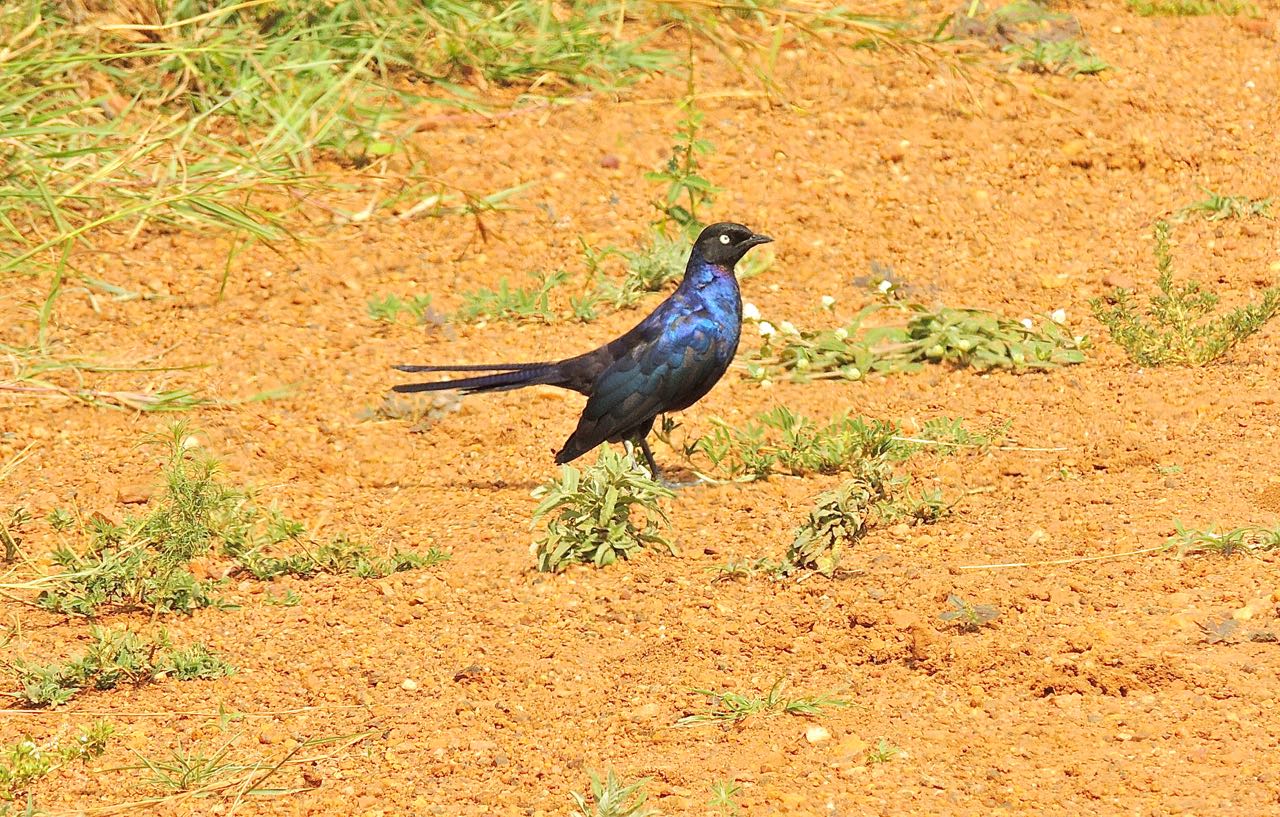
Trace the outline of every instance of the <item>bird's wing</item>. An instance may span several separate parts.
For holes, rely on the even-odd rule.
[[[561,462],[571,460],[602,443],[649,423],[657,414],[686,407],[701,397],[723,373],[727,362],[722,351],[718,325],[706,313],[696,312],[673,317],[656,337],[634,346],[601,373],[595,383],[576,430],[557,459]]]

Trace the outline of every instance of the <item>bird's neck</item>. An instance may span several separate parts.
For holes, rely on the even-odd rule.
[[[720,287],[727,285],[732,290],[737,290],[737,283],[732,266],[708,262],[695,253],[689,260],[681,287],[688,289],[700,290],[713,285]]]

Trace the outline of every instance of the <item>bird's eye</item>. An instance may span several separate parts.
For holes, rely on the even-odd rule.
[[[725,244],[729,244],[731,240],[730,236],[726,234],[721,234],[719,237],[720,243]]]

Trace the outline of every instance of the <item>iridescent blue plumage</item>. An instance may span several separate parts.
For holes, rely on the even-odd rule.
[[[639,445],[656,477],[659,472],[645,439],[659,413],[682,410],[703,397],[725,373],[735,354],[740,337],[743,306],[733,268],[748,249],[771,240],[735,223],[721,223],[706,228],[695,242],[681,284],[671,296],[629,332],[596,350],[557,362],[471,366],[399,366],[403,371],[487,371],[491,374],[457,380],[396,386],[393,390],[405,392],[461,388],[466,393],[504,390],[539,384],[550,384],[574,390],[589,396],[578,425],[556,457],[556,463],[569,462],[605,442],[631,441]]]

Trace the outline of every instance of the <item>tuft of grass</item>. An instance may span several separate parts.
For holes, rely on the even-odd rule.
[[[823,425],[782,405],[772,410],[759,414],[738,427],[718,418],[712,418],[713,429],[677,448],[692,465],[695,457],[705,458],[713,473],[735,479],[760,480],[778,474],[801,476],[813,474],[834,474],[858,470],[863,461],[881,459],[900,462],[926,446],[944,452],[968,448],[983,449],[994,443],[994,434],[1004,434],[1004,428],[983,433],[967,430],[960,419],[934,418],[926,422],[917,436],[907,438],[897,426],[881,421],[841,414]],[[669,421],[662,426],[659,437],[674,447],[670,437],[677,425]]]
[[[1225,195],[1206,190],[1206,198],[1192,203],[1178,210],[1176,216],[1177,220],[1184,220],[1188,215],[1197,213],[1202,214],[1208,222],[1234,218],[1269,217],[1270,208],[1273,202],[1272,198],[1253,199],[1249,197]]]
[[[727,726],[735,725],[755,716],[781,714],[787,714],[813,718],[825,709],[852,706],[852,701],[832,696],[807,696],[789,697],[782,695],[786,679],[778,679],[764,697],[754,697],[732,692],[720,692],[703,689],[693,690],[698,694],[708,697],[712,711],[683,716],[674,724],[679,727],[694,727],[715,724]]]
[[[513,288],[505,278],[501,280],[497,290],[482,289],[463,293],[464,304],[457,313],[457,319],[464,322],[482,320],[499,320],[517,322],[536,320],[551,323],[556,317],[550,306],[550,293],[567,280],[569,274],[561,270],[544,275],[535,276],[536,286],[532,288]]]
[[[368,545],[339,537],[312,549],[282,557],[265,555],[257,549],[231,551],[243,569],[257,579],[268,580],[284,575],[309,578],[319,574],[341,575],[347,574],[362,578],[381,578],[392,574],[433,566],[448,560],[451,555],[434,547],[423,553],[396,551],[385,557],[373,556]]]
[[[375,556],[368,546],[341,538],[309,547],[304,526],[276,511],[257,507],[250,492],[224,483],[218,462],[202,450],[183,422],[149,439],[165,451],[162,475],[165,488],[146,514],[116,524],[98,515],[84,522],[61,510],[50,516],[54,529],[68,532],[79,526],[87,542],[79,547],[62,543],[52,555],[61,571],[28,584],[42,588],[35,604],[43,608],[70,615],[95,617],[105,609],[189,613],[201,607],[228,607],[217,595],[218,581],[197,579],[191,570],[192,560],[212,556],[216,550],[236,561],[234,568],[264,580],[285,574],[307,577],[320,573],[350,574],[367,579],[434,565],[448,558],[448,554],[433,548],[424,554],[396,551],[385,557]],[[271,549],[290,542],[303,552],[282,556],[271,555]]]
[[[873,765],[887,763],[903,751],[883,738],[879,738],[875,746],[867,750],[866,761],[867,765]]]
[[[226,760],[231,746],[228,740],[212,754],[206,754],[194,749],[180,748],[171,751],[166,759],[154,760],[138,754],[139,760],[148,772],[147,783],[167,790],[177,792],[185,792],[203,788],[249,767]]]
[[[1253,4],[1239,0],[1126,0],[1129,9],[1141,16],[1235,16],[1241,14],[1257,14],[1257,8]]]
[[[176,649],[163,631],[155,642],[143,642],[136,633],[92,627],[90,631],[91,644],[84,655],[60,664],[36,665],[19,660],[12,663],[22,687],[16,697],[25,704],[38,707],[59,705],[68,701],[85,689],[108,690],[124,684],[142,684],[171,676],[178,680],[217,679],[235,673],[234,668],[199,644]]]
[[[962,631],[969,632],[974,632],[996,620],[1001,615],[997,607],[985,604],[972,605],[957,595],[952,593],[948,597],[949,608],[938,615],[941,620],[954,624]]]
[[[101,756],[114,734],[114,728],[108,721],[99,720],[81,730],[73,740],[65,742],[57,738],[43,744],[38,744],[28,738],[24,738],[6,749],[0,751],[0,800],[13,800],[33,783],[74,761],[87,761]]]
[[[534,544],[539,570],[557,573],[573,562],[588,563],[601,567],[611,564],[619,558],[627,559],[645,547],[662,545],[673,555],[676,551],[671,542],[662,535],[661,529],[669,520],[659,501],[674,497],[673,491],[656,481],[630,457],[604,448],[595,464],[581,471],[572,465],[562,465],[561,474],[536,490],[533,495],[541,500],[533,515],[534,522],[548,516],[546,531]]]
[[[952,30],[958,37],[978,39],[1014,57],[1013,66],[1027,72],[1071,75],[1098,73],[1111,67],[1093,52],[1085,40],[1079,20],[1071,15],[1050,10],[1047,4],[1031,0],[1018,0],[987,10],[981,0],[974,0],[963,13],[952,17]]]
[[[1113,340],[1123,348],[1132,361],[1142,366],[1178,365],[1204,366],[1222,357],[1238,344],[1255,333],[1280,312],[1280,287],[1268,288],[1258,302],[1236,308],[1225,314],[1213,316],[1220,298],[1195,281],[1175,286],[1172,268],[1173,261],[1169,246],[1169,225],[1162,221],[1155,225],[1155,251],[1158,273],[1157,283],[1158,293],[1149,296],[1149,307],[1139,310],[1130,291],[1116,288],[1107,301],[1096,299],[1089,302],[1095,317],[1106,326]]]
[[[392,324],[397,322],[401,313],[408,313],[415,323],[441,322],[441,320],[431,309],[431,296],[413,296],[405,301],[393,293],[380,298],[369,299],[367,303],[367,312],[370,318],[378,322]]]
[[[758,325],[764,342],[747,365],[748,376],[763,382],[784,375],[797,382],[825,379],[861,380],[870,372],[901,373],[918,371],[927,364],[944,364],[981,370],[1004,369],[1016,371],[1041,370],[1083,362],[1087,339],[1069,335],[1054,321],[1044,321],[1037,327],[1029,320],[1017,321],[982,310],[942,308],[934,312],[916,304],[906,306],[875,304],[860,311],[850,323],[830,330],[800,330],[783,321],[781,331],[765,320]],[[864,320],[883,309],[906,312],[910,317],[905,326],[863,327]]]
[[[766,557],[754,559],[746,559],[732,558],[724,564],[710,569],[714,572],[712,582],[731,582],[749,578],[758,575],[766,575],[773,576],[781,573],[784,566],[776,563]]]
[[[647,778],[626,784],[610,769],[603,779],[593,772],[589,773],[590,783],[590,794],[571,792],[571,796],[577,809],[576,817],[656,817],[658,811],[644,807],[647,796],[645,789]]]
[[[1240,553],[1254,553],[1280,549],[1280,528],[1267,528],[1254,526],[1234,528],[1220,533],[1212,528],[1205,530],[1184,528],[1181,523],[1175,522],[1175,534],[1169,537],[1169,545],[1175,549],[1179,555],[1210,552],[1228,556]]]
[[[1079,39],[1070,38],[1056,41],[1035,41],[1028,43],[1016,43],[1006,46],[1004,51],[1015,58],[1015,65],[1025,73],[1060,74],[1068,76],[1096,74],[1109,69],[1111,65],[1094,53],[1086,43]]]
[[[740,813],[740,806],[736,799],[741,791],[741,786],[730,779],[714,781],[710,786],[711,796],[708,802],[709,807],[716,810],[725,817],[731,817]]]

